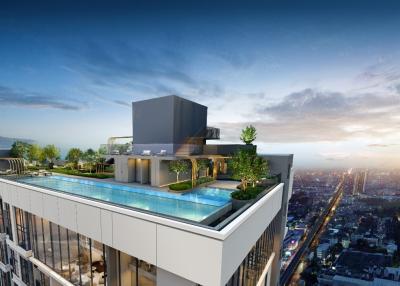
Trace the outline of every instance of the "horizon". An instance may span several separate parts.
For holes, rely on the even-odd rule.
[[[258,130],[257,144],[260,153],[294,153],[296,167],[307,168],[319,167],[328,168],[362,167],[397,168],[399,159],[400,89],[399,13],[400,4],[390,0],[380,4],[373,1],[341,1],[324,5],[314,1],[305,1],[300,5],[287,0],[280,3],[257,1],[251,5],[239,2],[203,3],[171,2],[167,5],[160,3],[156,10],[143,2],[119,2],[110,6],[102,2],[69,3],[60,1],[56,4],[51,2],[15,4],[5,4],[0,13],[1,58],[0,73],[0,136],[31,139],[42,145],[55,144],[63,150],[73,147],[96,148],[112,136],[131,135],[131,102],[171,94],[175,94],[208,106],[209,125],[221,128],[221,143],[238,143],[241,128],[253,124]]]

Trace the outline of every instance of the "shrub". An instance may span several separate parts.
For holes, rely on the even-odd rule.
[[[258,186],[254,187],[248,187],[246,190],[246,191],[239,190],[231,193],[231,197],[234,199],[241,200],[246,200],[255,199],[257,196],[258,195],[265,190],[265,188],[261,186]]]
[[[73,170],[64,168],[56,168],[52,170],[52,172],[57,173],[69,175],[84,177],[91,178],[104,179],[108,178],[112,178],[115,176],[112,174],[92,173],[84,173],[77,170]]]
[[[213,181],[214,179],[211,177],[202,177],[198,179],[197,178],[197,183],[198,185]]]
[[[175,183],[170,185],[169,184],[169,189],[175,191],[182,191],[187,190],[192,188],[192,182],[190,181],[186,181],[184,182]]]

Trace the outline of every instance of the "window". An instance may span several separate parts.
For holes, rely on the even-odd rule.
[[[27,285],[33,285],[33,266],[31,262],[26,260],[21,257],[20,256],[21,274],[21,278],[23,282]]]
[[[32,215],[31,222],[33,245],[34,256],[75,285],[81,285],[102,286],[106,285],[106,273],[105,247],[103,244],[69,230],[39,217]]]
[[[34,281],[35,281],[33,285],[36,286],[50,286],[50,278],[46,276],[46,275],[41,272],[40,271],[36,266],[33,266],[33,273]]]
[[[8,273],[5,273],[1,271],[0,272],[0,286],[7,286],[12,285],[11,282],[11,275],[8,271]]]
[[[9,236],[10,240],[13,240],[11,224],[10,215],[10,207],[8,203],[4,203],[3,216],[2,216],[3,218],[5,233]]]
[[[29,219],[29,214],[18,208],[14,208],[15,214],[16,223],[17,235],[18,245],[26,250],[30,250],[31,246],[30,242]]]
[[[18,257],[16,253],[12,250],[10,248],[10,263],[12,267],[13,271],[13,274],[19,277],[19,268]]]
[[[119,251],[118,257],[119,273],[119,286],[156,286],[156,267],[146,262],[133,257]]]
[[[8,260],[7,249],[6,242],[4,241],[2,242],[0,242],[0,260],[3,264],[7,264],[9,263]]]

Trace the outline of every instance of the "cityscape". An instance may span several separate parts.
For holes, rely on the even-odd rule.
[[[302,170],[296,171],[293,188],[293,196],[289,204],[288,221],[288,232],[285,238],[282,271],[284,275],[289,268],[293,276],[280,276],[287,279],[289,285],[399,285],[399,261],[400,215],[399,211],[400,199],[400,172],[391,170],[349,169],[347,170]],[[309,236],[313,236],[312,240],[308,241]],[[302,249],[307,243],[307,250]],[[295,268],[290,267],[295,261]],[[302,256],[297,256],[300,251]],[[314,234],[314,228],[318,229]],[[326,212],[329,207],[330,211]]]

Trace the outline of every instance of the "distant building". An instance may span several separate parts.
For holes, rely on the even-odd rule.
[[[329,252],[330,244],[328,243],[322,243],[324,244],[320,244],[317,248],[317,257],[320,259],[325,259],[327,256]]]

